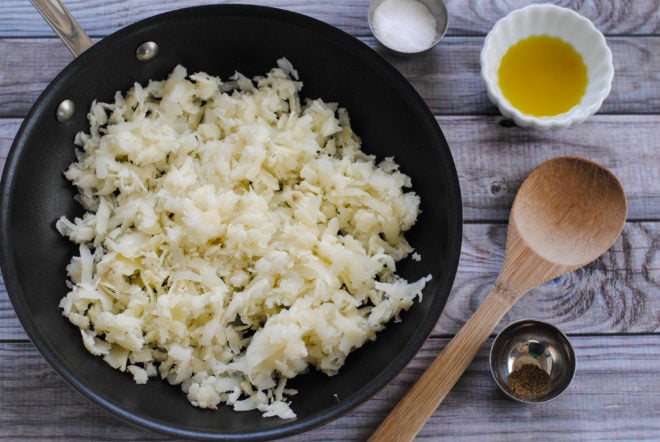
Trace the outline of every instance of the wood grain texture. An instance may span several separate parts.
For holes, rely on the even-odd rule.
[[[479,56],[483,42],[482,37],[448,37],[430,51],[412,58],[394,55],[384,49],[371,37],[365,37],[361,40],[383,55],[406,77],[423,97],[434,114],[439,115],[498,114],[496,107],[489,101],[480,74]],[[73,57],[62,43],[54,38],[37,39],[5,38],[0,41],[0,117],[21,117],[25,115],[36,99],[58,73],[72,61]],[[660,114],[660,36],[629,37],[609,37],[608,42],[612,50],[615,73],[611,92],[599,111],[600,114]]]
[[[544,163],[533,171],[525,180],[517,194],[512,207],[502,267],[496,281],[479,307],[408,391],[370,437],[369,441],[397,442],[413,440],[469,366],[479,350],[512,306],[531,289],[586,265],[601,256],[619,236],[626,219],[626,201],[622,186],[613,175],[591,162],[574,158],[557,158]]]
[[[628,223],[619,239],[608,253],[590,265],[545,284],[526,295],[506,314],[504,322],[512,321],[531,317],[552,322],[568,333],[592,334],[635,333],[660,333],[660,271],[660,222],[641,223]],[[459,267],[452,292],[441,316],[433,332],[433,336],[446,336],[455,334],[483,301],[487,293],[492,287],[502,264],[507,228],[506,224],[469,224],[464,227],[463,244]],[[19,322],[9,301],[4,285],[0,280],[0,340],[23,340],[27,337]],[[496,333],[503,327],[503,323],[496,328]]]
[[[496,285],[475,313],[446,345],[440,353],[413,384],[386,417],[369,437],[369,442],[412,442],[461,378],[509,307],[510,303],[507,299],[516,296],[507,289],[502,289],[503,285]]]
[[[569,333],[650,333],[660,331],[660,303],[657,295],[660,291],[660,222],[647,223],[628,223],[621,236],[607,253],[590,265],[549,282],[529,292],[506,314],[503,322],[495,331],[500,331],[504,323],[527,318],[534,318],[551,322]],[[435,335],[454,334],[476,310],[494,284],[503,261],[507,229],[505,225],[465,225],[460,264],[452,293],[434,331]]]
[[[418,440],[455,440],[522,441],[538,440],[540,424],[543,431],[543,440],[555,441],[606,440],[651,440],[660,433],[660,380],[657,376],[657,362],[660,358],[660,336],[656,335],[607,336],[608,351],[603,351],[603,338],[590,336],[571,336],[578,360],[576,375],[572,383],[562,396],[546,404],[532,406],[511,402],[500,393],[490,375],[488,365],[488,352],[491,340],[482,348],[466,373],[420,433]],[[3,437],[9,440],[131,441],[174,440],[165,436],[132,427],[90,402],[64,382],[50,367],[29,343],[0,343],[0,426]],[[429,339],[409,366],[373,398],[343,417],[305,434],[287,439],[293,441],[364,441],[445,344],[447,339]]]
[[[525,177],[540,163],[557,156],[581,156],[597,162],[611,169],[622,181],[629,203],[628,218],[632,220],[660,219],[660,168],[660,153],[656,147],[660,145],[660,113],[655,115],[595,115],[580,125],[565,130],[544,132],[511,127],[506,120],[498,116],[438,117],[438,121],[448,142],[458,171],[463,201],[465,219],[470,222],[495,220],[506,221],[516,192]]]
[[[656,151],[648,147],[660,145],[660,116],[597,116],[574,129],[552,133],[530,131],[499,125],[497,117],[443,117],[438,119],[451,147],[460,177],[465,217],[471,224],[465,225],[461,261],[452,294],[434,333],[440,335],[454,334],[476,309],[493,283],[502,263],[508,213],[516,191],[524,177],[537,165],[554,156],[577,155],[595,159],[609,167],[621,178],[629,198],[629,216],[634,219],[660,219],[660,173]],[[556,322],[567,331],[574,333],[616,333],[657,332],[660,328],[660,297],[652,295],[660,292],[660,223],[648,222],[627,224],[622,235],[609,253],[592,265],[536,289],[517,303],[507,317],[512,318],[535,317]],[[0,284],[0,339],[27,339],[16,317],[6,295],[4,284]],[[3,163],[21,119],[0,119],[0,167]]]
[[[525,176],[539,163],[560,155],[579,155],[608,166],[621,178],[629,199],[629,222],[611,250],[591,265],[550,282],[525,295],[504,318],[495,333],[514,320],[532,317],[549,321],[570,334],[579,361],[575,379],[564,395],[545,405],[529,406],[508,401],[496,388],[488,370],[488,342],[419,435],[418,440],[511,441],[659,440],[660,428],[660,191],[660,0],[553,0],[586,16],[605,34],[613,53],[615,68],[614,88],[598,114],[575,128],[545,133],[513,127],[488,100],[479,75],[479,55],[484,37],[498,18],[519,7],[548,0],[446,0],[451,22],[446,38],[430,52],[409,59],[384,51],[371,35],[366,19],[367,0],[318,2],[303,0],[230,0],[234,3],[264,4],[305,14],[345,30],[379,52],[407,77],[431,107],[448,141],[459,173],[465,216],[462,255],[452,294],[430,338],[406,368],[377,395],[342,418],[289,440],[298,441],[364,441],[482,302],[501,268],[509,212],[514,195]],[[0,277],[0,440],[126,441],[173,440],[165,436],[130,426],[93,404],[67,385],[48,365],[29,342],[9,302],[3,281]],[[22,118],[51,79],[73,59],[71,55],[27,0],[4,0],[0,9],[0,169]],[[200,0],[63,0],[85,29],[97,39],[146,17],[187,6],[228,2]]]
[[[67,0],[66,5],[89,35],[103,36],[142,19],[164,12],[190,6],[210,4],[208,0],[163,0],[156,2],[146,2],[138,0]],[[660,0],[637,0],[631,1],[609,0],[592,1],[572,0],[560,0],[552,3],[573,9],[593,21],[597,28],[607,35],[644,35],[657,33],[660,28],[660,19],[657,12],[660,7]],[[333,8],[328,8],[326,3],[303,0],[285,0],[281,1],[265,0],[220,0],[211,3],[257,4],[282,8],[314,17],[350,32],[354,35],[365,36],[370,34],[366,17],[369,0],[333,2]],[[447,35],[485,35],[497,20],[511,11],[532,3],[547,3],[546,0],[471,1],[463,0],[446,0],[450,20]],[[4,0],[3,13],[0,17],[0,37],[12,37],[19,36],[40,37],[53,35],[51,30],[26,0]]]
[[[595,115],[582,124],[566,130],[553,132],[542,132],[508,126],[507,121],[499,116],[460,116],[438,117],[438,122],[449,144],[459,176],[465,222],[506,222],[514,196],[522,181],[534,167],[553,157],[569,155],[585,157],[610,168],[622,182],[628,198],[628,220],[645,220],[660,219],[660,167],[660,153],[656,147],[660,145],[660,113],[656,115]],[[21,121],[20,119],[0,119],[0,167],[4,167],[4,162]]]

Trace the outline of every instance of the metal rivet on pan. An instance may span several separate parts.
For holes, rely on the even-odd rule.
[[[136,51],[136,58],[140,61],[146,61],[150,60],[156,56],[158,52],[159,48],[157,44],[153,41],[149,41],[143,43],[139,45]]]
[[[56,112],[56,117],[59,122],[63,123],[69,120],[73,115],[75,111],[75,104],[69,99],[64,99],[58,106]]]

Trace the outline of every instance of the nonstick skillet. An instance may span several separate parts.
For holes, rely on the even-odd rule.
[[[457,268],[460,251],[462,224],[461,198],[456,170],[446,140],[427,106],[407,80],[380,55],[355,38],[320,21],[291,12],[260,6],[217,5],[189,8],[162,14],[126,27],[86,49],[90,42],[79,33],[83,43],[75,51],[85,50],[51,82],[26,116],[8,155],[0,186],[0,262],[9,297],[32,342],[62,377],[90,399],[128,422],[180,437],[215,440],[275,439],[303,431],[334,419],[372,396],[395,376],[417,352],[435,324],[447,300]],[[235,412],[225,407],[212,411],[192,407],[178,387],[154,379],[145,385],[135,385],[130,375],[114,370],[83,348],[78,330],[62,317],[57,303],[67,293],[65,267],[77,250],[56,232],[53,224],[61,216],[81,216],[82,208],[73,200],[75,190],[62,173],[74,159],[74,134],[87,128],[86,114],[93,100],[111,100],[117,90],[126,91],[136,82],[165,78],[177,63],[185,66],[189,72],[203,71],[225,78],[238,70],[249,77],[267,72],[280,57],[287,57],[302,76],[303,96],[337,102],[348,109],[355,132],[362,138],[364,149],[380,158],[394,156],[420,196],[422,213],[407,237],[423,258],[420,263],[409,259],[399,263],[399,274],[410,279],[432,274],[421,301],[402,316],[403,322],[390,325],[377,339],[352,354],[338,375],[331,378],[314,372],[297,377],[290,385],[300,392],[291,398],[296,420],[263,418],[258,412]],[[64,20],[65,27],[75,35],[75,27]]]

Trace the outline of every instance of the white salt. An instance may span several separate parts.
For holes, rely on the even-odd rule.
[[[409,53],[419,52],[430,48],[436,39],[437,35],[436,28],[437,24],[435,19],[427,7],[422,3],[416,0],[384,0],[375,10],[373,14],[373,26],[376,37],[386,46],[398,52]]]

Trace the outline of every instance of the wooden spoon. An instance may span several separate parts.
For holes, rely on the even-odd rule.
[[[530,174],[518,191],[511,210],[505,256],[501,272],[483,303],[372,435],[369,441],[408,441],[413,439],[465,371],[504,315],[525,293],[538,285],[590,263],[607,251],[618,237],[626,220],[627,210],[626,198],[621,183],[610,171],[590,161],[572,157],[561,157],[543,163]]]

